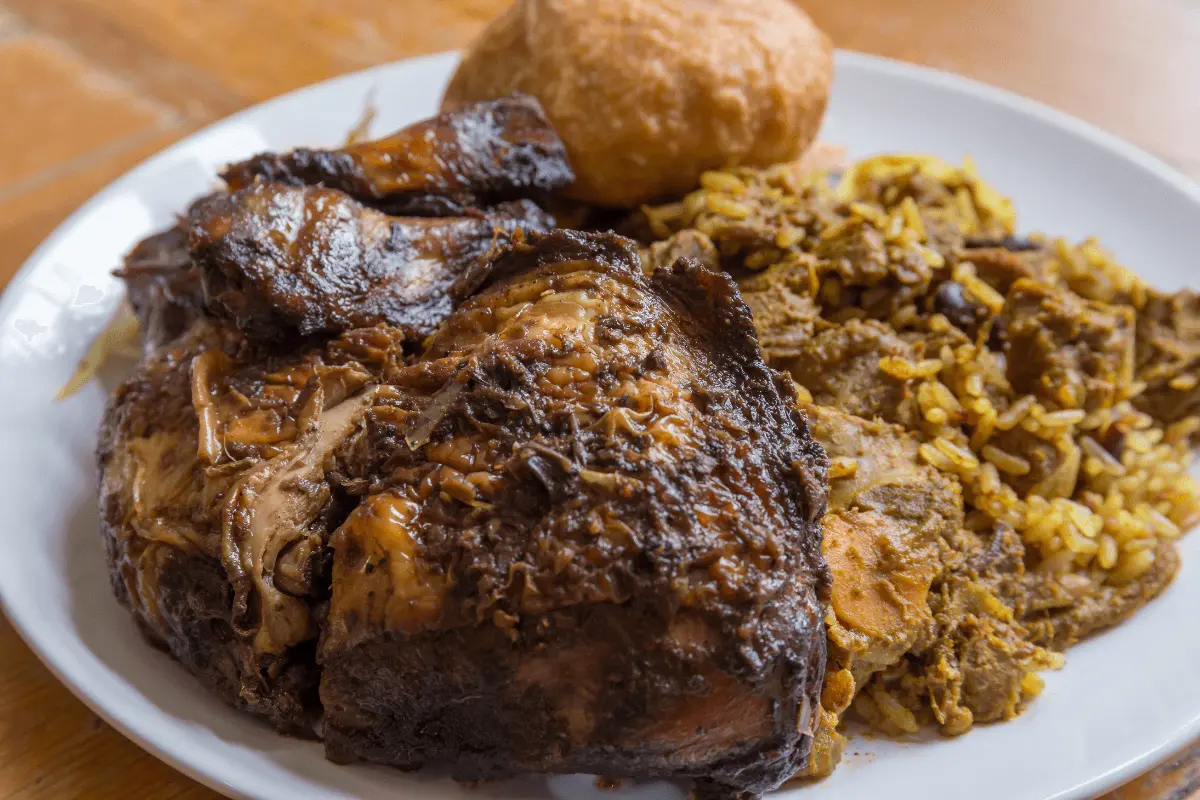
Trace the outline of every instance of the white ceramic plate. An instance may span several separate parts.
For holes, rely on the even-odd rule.
[[[144,747],[194,777],[227,794],[260,798],[394,797],[415,800],[522,798],[681,798],[682,791],[665,783],[634,786],[621,793],[597,792],[587,777],[527,778],[468,790],[439,775],[328,763],[318,744],[289,740],[214,700],[174,663],[144,643],[110,592],[97,521],[93,457],[97,425],[116,376],[108,373],[62,404],[52,400],[123,292],[109,272],[136,240],[169,222],[191,198],[213,186],[218,166],[262,150],[338,143],[361,114],[365,98],[374,90],[381,109],[373,131],[384,132],[433,113],[457,56],[446,54],[372,69],[292,93],[207,128],[151,159],[99,194],[62,225],[34,254],[0,301],[0,594],[9,617],[48,666],[91,708]],[[1200,605],[1200,533],[1183,541],[1184,567],[1172,587],[1129,622],[1070,651],[1065,670],[1048,676],[1046,692],[1023,717],[955,739],[905,743],[851,740],[850,756],[832,779],[779,795],[807,800],[901,797],[1044,800],[1088,797],[1147,768],[1200,733],[1200,638],[1194,620]],[[1016,201],[1023,227],[1079,237],[1098,233],[1119,258],[1161,288],[1200,284],[1200,188],[1137,149],[1058,112],[964,79],[857,54],[839,53],[836,87],[822,138],[847,145],[853,157],[881,151],[924,151],[957,160],[970,152],[982,173]]]

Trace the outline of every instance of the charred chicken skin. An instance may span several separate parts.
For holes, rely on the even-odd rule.
[[[338,189],[367,204],[395,213],[444,216],[510,199],[537,197],[568,186],[574,178],[564,147],[535,98],[521,95],[468,105],[436,116],[381,139],[330,150],[301,148],[285,154],[264,153],[227,168],[222,177],[233,191],[247,187],[257,180]]]
[[[478,281],[480,263],[492,246],[498,231],[550,229],[554,222],[531,201],[513,201],[497,206],[481,217],[434,218],[392,217],[361,204],[338,190],[260,182],[228,195],[217,195],[193,207],[187,221],[190,252],[200,270],[209,310],[232,319],[250,337],[266,340],[331,333],[383,323],[404,329],[413,340],[429,335]]]
[[[224,174],[228,190],[196,200],[179,223],[138,243],[117,275],[126,280],[148,351],[176,339],[202,311],[231,319],[251,338],[274,341],[383,323],[403,328],[414,340],[428,335],[471,290],[481,262],[493,244],[496,230],[549,230],[555,221],[531,200],[568,185],[573,178],[562,144],[534,98],[515,97],[469,105],[403,129],[386,138],[333,150],[297,150],[284,155],[265,153],[230,167]]]

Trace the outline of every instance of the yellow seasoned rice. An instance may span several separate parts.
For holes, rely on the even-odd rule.
[[[790,288],[820,308],[819,327],[867,319],[883,321],[907,341],[920,343],[915,356],[881,355],[878,370],[909,387],[916,415],[906,426],[918,439],[917,457],[961,486],[967,530],[992,531],[1000,522],[1013,528],[1024,547],[1025,570],[1054,578],[1056,587],[1078,599],[1131,587],[1146,600],[1154,591],[1137,588],[1174,540],[1200,520],[1200,484],[1189,473],[1200,419],[1192,416],[1164,426],[1134,406],[1139,396],[1160,374],[1124,375],[1103,403],[1087,403],[1082,376],[1066,375],[1050,400],[1015,391],[1006,376],[1004,357],[987,346],[988,327],[973,341],[966,341],[949,319],[932,309],[928,289],[939,280],[953,280],[973,303],[986,310],[989,326],[1007,306],[1007,289],[956,250],[969,237],[999,241],[1014,234],[1017,219],[1012,203],[980,179],[970,161],[959,168],[929,156],[887,155],[852,164],[834,184],[826,173],[806,174],[785,164],[762,170],[739,168],[705,174],[698,189],[678,202],[643,209],[646,225],[659,240],[687,230],[710,240],[721,265],[755,271],[786,270],[803,278]],[[956,666],[922,655],[920,664],[900,661],[862,682],[851,680],[854,714],[890,736],[910,734],[932,718],[946,735],[963,733],[974,725],[972,711],[957,698],[930,696],[929,685],[953,682]],[[1028,241],[1039,251],[1037,282],[1083,299],[1142,311],[1152,291],[1091,238],[1079,244],[1034,234]],[[1061,667],[1063,654],[1030,643],[1017,660],[1024,672],[1004,717],[1016,715],[1044,686],[1036,671]],[[843,709],[824,705],[815,748],[824,754],[813,776],[831,770],[840,750],[836,728]],[[1014,610],[979,584],[976,612],[1012,623]],[[884,257],[873,260],[839,246],[854,241],[879,241]],[[1168,385],[1181,393],[1200,384],[1200,374],[1175,375]],[[830,468],[832,480],[853,475],[853,464],[837,458]],[[813,402],[813,392],[797,383],[802,401]],[[1123,446],[1104,446],[1117,436]]]
[[[1015,395],[989,349],[966,343],[917,361],[889,355],[879,359],[880,370],[898,379],[918,381],[915,392],[924,423],[921,459],[960,480],[970,505],[1014,526],[1052,570],[1099,568],[1113,584],[1133,580],[1152,565],[1155,540],[1174,537],[1196,520],[1200,506],[1200,485],[1186,473],[1192,458],[1188,443],[1200,420],[1183,420],[1171,436],[1125,400],[1105,409],[1046,408],[1031,395]],[[964,235],[999,236],[1012,234],[1017,223],[1012,203],[979,178],[970,162],[959,168],[930,156],[884,155],[850,165],[832,189],[825,174],[801,174],[784,164],[763,171],[743,168],[705,173],[700,188],[678,203],[643,209],[649,226],[661,239],[687,227],[710,236],[725,257],[739,256],[750,269],[797,262],[856,225],[871,225],[886,238],[897,284],[917,285],[944,264],[929,226],[951,226]],[[1148,290],[1136,275],[1111,259],[1094,239],[1077,245],[1052,239],[1045,279],[1093,298],[1104,297],[1142,307]],[[895,306],[886,319],[898,330],[922,326],[931,336],[945,331],[950,323],[936,314],[924,316],[891,285],[851,296],[838,270],[809,262],[810,281],[831,322],[866,318],[865,309],[890,300]],[[1011,484],[1031,472],[1029,460],[991,442],[995,435],[1019,429],[1045,441],[1062,456],[1060,470],[1079,469],[1085,489],[1072,498],[1054,496],[1061,475],[1051,475],[1023,496]],[[1006,297],[978,277],[975,266],[964,260],[953,266],[952,278],[994,315],[1004,307]],[[900,194],[901,178],[915,174],[946,190],[922,199]],[[1098,445],[1095,434],[1116,427],[1129,430],[1120,460]],[[1175,382],[1182,390],[1200,378],[1184,375]],[[840,215],[829,212],[833,201],[846,204]],[[1133,397],[1140,387],[1131,384],[1126,396]]]

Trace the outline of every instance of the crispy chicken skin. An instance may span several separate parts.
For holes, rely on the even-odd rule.
[[[385,138],[332,150],[299,149],[286,154],[264,153],[229,167],[224,174],[228,189],[197,200],[177,224],[135,245],[117,275],[124,279],[149,352],[177,338],[204,310],[230,317],[252,337],[277,341],[318,332],[331,333],[384,321],[406,329],[414,337],[426,336],[446,317],[461,293],[448,289],[490,249],[494,228],[548,230],[555,222],[528,199],[565,187],[574,178],[562,144],[534,98],[517,96],[467,106],[409,126]],[[380,211],[409,217],[388,220]]]
[[[379,392],[366,447],[381,466],[373,490],[334,535],[333,595],[320,653],[327,753],[337,761],[363,759],[411,768],[445,763],[460,780],[519,773],[597,771],[614,776],[695,778],[708,797],[733,797],[772,789],[805,764],[825,658],[821,603],[829,588],[817,524],[826,502],[826,460],[797,407],[791,384],[763,365],[747,309],[730,278],[684,260],[645,278],[632,242],[613,235],[559,231],[518,241],[493,263],[487,288],[463,305],[430,340],[419,362],[390,376]]]
[[[496,230],[549,229],[554,222],[531,201],[515,201],[496,206],[485,216],[440,218],[392,217],[361,204],[340,191],[316,187],[257,182],[230,195],[215,195],[193,207],[186,222],[191,254],[200,270],[209,311],[231,318],[248,337],[276,342],[318,333],[331,334],[382,323],[401,328],[415,340],[429,335],[482,275],[478,268],[495,241]]]
[[[344,191],[360,201],[399,214],[447,215],[505,200],[538,196],[567,186],[575,179],[563,145],[535,98],[517,95],[471,105],[444,113],[401,130],[385,138],[331,150],[301,148],[285,154],[264,153],[229,167],[222,176],[232,190],[244,189],[259,179],[294,185],[318,185]]]

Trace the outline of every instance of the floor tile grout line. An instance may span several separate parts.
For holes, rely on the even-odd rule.
[[[164,120],[154,125],[84,154],[58,163],[48,167],[31,176],[18,180],[0,188],[0,202],[4,202],[42,187],[52,182],[87,169],[135,148],[173,129],[178,130],[181,136],[187,132],[188,128],[181,120]]]

